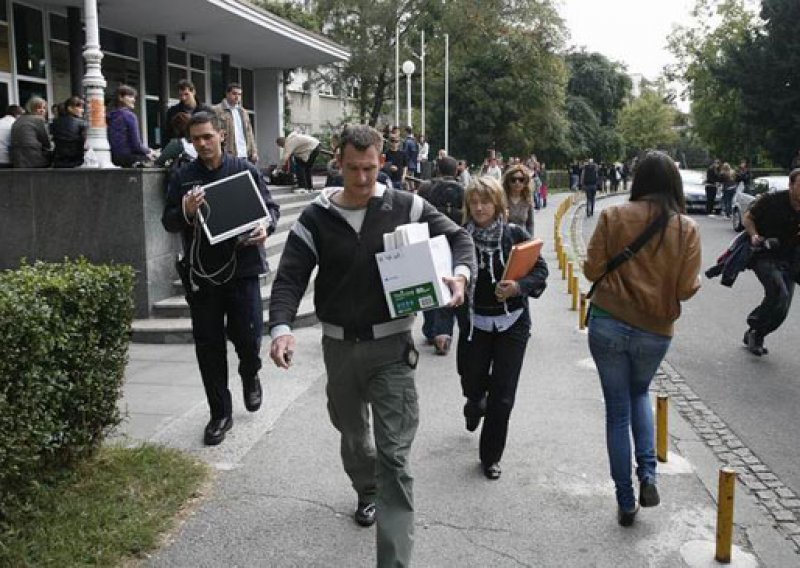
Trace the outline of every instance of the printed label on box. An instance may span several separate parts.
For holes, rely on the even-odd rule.
[[[424,283],[422,284],[390,292],[391,301],[394,308],[394,312],[399,316],[405,315],[419,311],[439,307],[434,288],[431,283]]]

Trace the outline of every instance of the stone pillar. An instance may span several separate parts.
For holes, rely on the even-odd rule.
[[[103,56],[99,43],[99,28],[97,6],[97,0],[85,0],[84,5],[86,44],[83,54],[86,63],[86,67],[83,84],[87,99],[89,127],[87,138],[87,145],[94,152],[100,168],[113,168],[107,134],[104,99],[104,90],[107,84],[102,74],[101,63]]]
[[[283,134],[283,99],[282,71],[278,69],[255,69],[254,73],[255,89],[256,95],[254,105],[257,119],[256,140],[259,151],[260,165],[265,166],[279,163],[279,149],[274,141]]]

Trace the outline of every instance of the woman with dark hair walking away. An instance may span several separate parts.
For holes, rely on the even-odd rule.
[[[501,183],[488,175],[472,181],[465,194],[466,214],[466,228],[473,238],[478,262],[478,272],[469,295],[469,306],[463,305],[457,312],[460,329],[457,352],[457,366],[463,393],[467,400],[464,409],[467,431],[475,431],[483,418],[479,452],[483,473],[490,480],[497,480],[501,474],[500,462],[505,446],[510,415],[513,408],[518,381],[531,329],[531,319],[528,306],[528,296],[538,298],[545,290],[548,271],[545,261],[540,257],[529,273],[518,280],[503,280],[504,268],[513,245],[531,239],[529,233],[521,227],[507,222],[506,196]]]
[[[589,347],[597,368],[605,400],[607,447],[612,478],[615,484],[619,524],[631,526],[639,507],[656,506],[660,501],[656,486],[656,464],[652,408],[648,392],[651,381],[670,345],[674,322],[681,314],[680,303],[692,297],[700,287],[701,246],[698,225],[684,214],[685,204],[680,175],[673,159],[661,152],[650,151],[639,161],[634,171],[630,202],[604,209],[589,244],[583,269],[586,277],[594,283],[589,328]],[[634,442],[640,492],[638,505],[631,479],[631,434]],[[637,254],[627,257],[620,255],[626,248],[634,248],[637,240],[644,243]]]

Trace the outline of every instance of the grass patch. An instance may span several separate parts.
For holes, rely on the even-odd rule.
[[[173,525],[176,514],[190,498],[195,497],[210,473],[206,466],[175,450],[152,445],[144,445],[137,448],[104,447],[93,457],[46,485],[39,486],[25,508],[12,511],[0,528],[0,565],[17,567],[116,566],[127,557],[138,556],[157,547],[161,534]]]

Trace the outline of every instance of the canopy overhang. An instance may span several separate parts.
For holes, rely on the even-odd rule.
[[[245,67],[282,69],[298,67],[307,67],[346,61],[350,55],[347,49],[324,37],[304,29],[275,15],[255,7],[246,2],[236,0],[98,0],[99,24],[110,29],[142,37],[161,35],[166,36],[168,45],[202,53],[223,53],[230,56],[232,62]],[[84,2],[80,0],[49,0],[48,4],[83,8]]]

